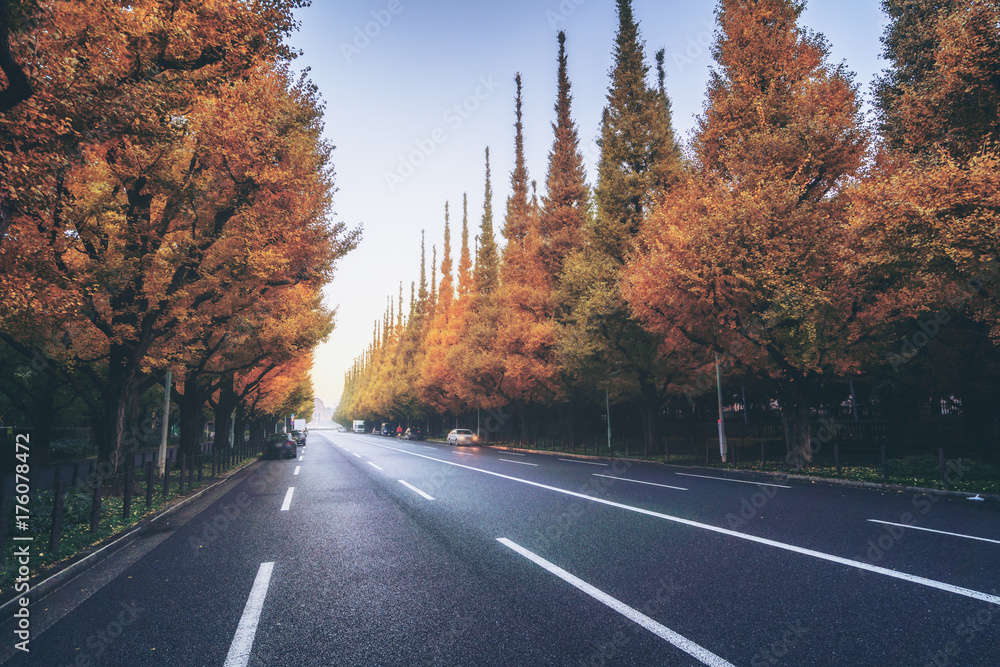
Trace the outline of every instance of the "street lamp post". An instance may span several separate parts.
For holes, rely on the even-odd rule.
[[[721,372],[718,353],[716,353],[715,358],[717,377],[718,411],[719,411],[718,426],[721,459],[724,464],[727,460],[727,445],[725,433],[723,406],[721,387]]]

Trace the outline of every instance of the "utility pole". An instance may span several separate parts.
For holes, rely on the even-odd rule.
[[[607,427],[608,447],[610,452],[612,448],[611,443],[611,431],[610,416],[609,397],[608,390],[606,387],[606,415]]]
[[[163,413],[162,418],[161,439],[158,454],[158,471],[160,476],[163,476],[165,472],[167,448],[168,433],[170,409],[170,397],[172,377],[171,368],[166,371],[164,391]]]
[[[718,427],[720,447],[720,454],[723,463],[727,462],[727,445],[725,433],[723,406],[721,387],[721,372],[718,353],[715,353],[715,358],[717,377],[718,409],[719,414],[718,423]]]

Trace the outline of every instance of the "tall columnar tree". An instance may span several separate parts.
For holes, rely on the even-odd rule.
[[[443,255],[440,267],[441,276],[437,304],[424,341],[425,354],[419,380],[420,393],[425,403],[437,411],[456,411],[462,407],[455,394],[458,374],[456,368],[452,367],[447,358],[457,341],[456,320],[457,316],[453,283],[450,224],[448,209],[446,204]]]
[[[539,225],[542,244],[541,249],[551,284],[555,284],[568,255],[583,245],[588,195],[583,159],[580,149],[577,127],[572,117],[571,106],[572,101],[571,86],[567,71],[567,58],[565,50],[565,33],[561,31],[558,35],[559,46],[557,80],[556,120],[553,124],[554,140],[549,156],[548,172],[546,179],[546,193],[542,200]]]
[[[697,172],[677,187],[643,229],[643,254],[630,263],[625,293],[635,313],[651,328],[669,339],[682,335],[710,350],[728,354],[757,373],[771,377],[778,386],[790,457],[800,462],[811,460],[809,410],[814,391],[824,380],[857,368],[851,355],[853,298],[849,280],[853,263],[847,249],[847,201],[842,191],[858,169],[866,149],[855,85],[844,68],[826,65],[827,48],[821,37],[797,26],[803,4],[789,0],[721,0],[717,14],[720,28],[714,52],[718,65],[710,80],[707,105],[696,136]]]
[[[486,167],[484,201],[484,206],[476,252],[476,261],[472,277],[474,286],[470,294],[467,311],[461,316],[459,344],[454,347],[449,355],[449,362],[461,370],[462,377],[456,391],[465,404],[471,407],[486,408],[496,407],[504,402],[498,390],[503,378],[503,361],[492,353],[491,346],[500,321],[500,309],[497,299],[497,293],[500,283],[500,264],[493,226],[492,189],[488,147],[485,154]]]
[[[588,230],[587,245],[567,259],[556,297],[559,323],[557,348],[560,366],[569,380],[590,390],[592,401],[634,401],[640,405],[646,448],[659,446],[658,422],[672,370],[658,337],[647,332],[631,315],[621,293],[622,268],[633,247],[642,222],[652,206],[679,177],[681,167],[672,130],[666,122],[665,97],[649,86],[643,46],[629,0],[618,0],[619,25],[615,41],[614,62],[599,143],[601,148],[597,194],[597,214]]]
[[[601,150],[597,187],[598,213],[595,240],[602,251],[616,261],[623,262],[647,212],[676,177],[681,164],[672,129],[664,120],[670,114],[665,109],[665,97],[647,83],[648,68],[638,24],[634,17],[631,0],[617,0],[619,26],[615,42],[612,78],[602,122],[599,143]]]
[[[492,356],[501,361],[503,372],[495,391],[519,409],[523,433],[528,435],[528,405],[550,403],[557,394],[556,368],[553,362],[555,335],[552,313],[551,284],[543,255],[537,202],[528,200],[528,172],[525,164],[522,113],[521,79],[519,74],[515,79],[517,93],[515,101],[515,165],[511,175],[511,194],[508,200],[504,229],[505,243],[501,268],[502,279],[497,294],[499,327],[491,340]]]

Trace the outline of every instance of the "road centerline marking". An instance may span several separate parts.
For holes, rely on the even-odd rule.
[[[684,491],[688,491],[689,489],[682,487],[668,485],[620,477],[596,473],[591,474],[594,476],[622,481],[654,486],[671,489]]]
[[[288,511],[290,507],[291,502],[295,487],[289,487],[284,498],[280,511]]]
[[[374,463],[372,462],[368,462],[368,464],[380,471],[384,470],[383,469]]]
[[[245,667],[248,663],[256,631],[273,570],[274,562],[265,562],[260,565],[250,593],[225,662],[223,667]]]
[[[687,473],[674,473],[678,475],[692,477],[739,483],[750,484],[760,486],[766,486],[790,489],[794,487],[785,485],[770,483],[766,483],[747,480],[739,480],[727,478],[693,474]]]
[[[434,498],[428,494],[409,483],[404,480],[396,480],[406,487],[428,500],[434,500]]]
[[[496,472],[382,445],[376,446],[457,467],[497,477],[600,504],[641,514],[783,550],[909,582],[1000,606],[1000,596],[990,594],[878,566],[761,537],[670,515],[561,488]]]
[[[497,541],[598,601],[703,663],[712,667],[734,667],[731,663],[642,613],[539,556],[506,538],[497,538]]]
[[[609,464],[571,459],[560,458],[557,460],[561,461],[588,465],[608,467]]]
[[[523,461],[512,460],[508,459],[500,458],[498,460],[512,463],[517,464],[531,466],[538,467],[539,464],[532,463]]]
[[[968,539],[982,541],[995,544],[1000,544],[1000,540],[996,540],[987,538],[956,533],[921,527],[908,524],[897,523],[872,519],[866,521],[882,524],[902,527],[906,529],[911,529],[963,538]]]

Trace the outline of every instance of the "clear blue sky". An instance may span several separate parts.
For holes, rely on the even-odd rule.
[[[551,140],[556,78],[557,30],[566,30],[574,117],[579,127],[589,180],[595,182],[598,126],[607,90],[617,21],[614,0],[512,0],[498,2],[403,0],[313,1],[313,6],[298,12],[302,27],[291,43],[305,54],[294,62],[297,69],[308,67],[326,102],[326,136],[335,146],[337,219],[364,226],[363,244],[344,260],[326,293],[328,304],[338,306],[337,329],[317,351],[312,377],[316,394],[332,408],[340,398],[345,370],[370,341],[374,321],[384,313],[387,296],[397,294],[401,280],[408,300],[410,281],[419,279],[420,229],[426,229],[428,265],[432,246],[442,247],[444,203],[451,202],[453,231],[460,225],[462,192],[469,194],[470,228],[478,227],[482,212],[484,181],[483,148],[490,146],[494,196],[494,225],[499,235],[513,161],[514,74],[523,74],[525,142],[529,176],[543,186]],[[667,85],[679,137],[686,142],[703,105],[710,65],[715,3],[635,0],[634,7],[650,66],[656,49],[666,48]],[[825,35],[831,46],[831,63],[847,62],[867,100],[874,75],[882,68],[880,39],[885,23],[878,0],[811,0],[801,23]]]

